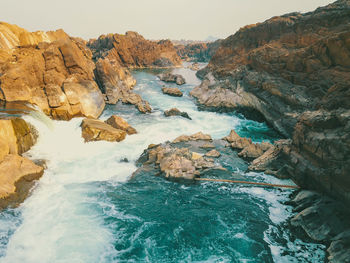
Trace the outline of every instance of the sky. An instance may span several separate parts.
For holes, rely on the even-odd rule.
[[[264,21],[270,17],[296,11],[303,12],[311,11],[318,7],[334,2],[334,0],[295,0],[291,1],[283,0],[122,0],[1,0],[0,21],[16,24],[30,31],[63,29],[72,36],[81,37],[85,39],[96,38],[101,34],[112,33],[124,33],[129,30],[138,32],[148,39],[178,39],[203,40],[210,36],[225,38],[234,33],[241,27],[246,25]]]

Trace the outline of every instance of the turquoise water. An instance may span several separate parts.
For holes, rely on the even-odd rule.
[[[323,246],[304,242],[294,237],[288,229],[287,219],[292,215],[291,208],[284,204],[292,190],[270,189],[221,183],[177,183],[146,174],[130,177],[137,168],[134,163],[149,144],[172,140],[181,134],[192,134],[199,131],[211,134],[213,138],[223,138],[234,128],[240,135],[249,137],[256,141],[273,141],[278,137],[266,124],[247,120],[238,115],[199,111],[188,93],[199,81],[191,70],[184,68],[174,70],[186,76],[187,84],[179,88],[186,94],[181,99],[161,94],[162,84],[152,71],[133,71],[138,83],[134,90],[151,103],[154,112],[147,115],[141,114],[131,105],[108,105],[101,118],[105,119],[114,113],[122,116],[138,130],[138,134],[127,137],[123,142],[117,143],[102,142],[84,143],[81,137],[80,119],[74,119],[68,122],[48,120],[37,115],[24,117],[38,128],[40,135],[38,143],[27,153],[28,157],[46,159],[48,168],[28,199],[19,208],[3,211],[0,215],[0,262],[195,262],[321,262],[324,257]],[[228,164],[230,170],[251,181],[291,184],[286,180],[281,180],[259,173],[246,173],[239,167]],[[165,118],[162,111],[175,107],[190,114],[192,121],[179,117]],[[122,162],[125,157],[130,162]]]

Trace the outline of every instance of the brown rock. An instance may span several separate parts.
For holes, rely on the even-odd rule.
[[[33,185],[35,180],[39,179],[42,175],[44,169],[41,167],[36,165],[30,160],[17,155],[9,154],[0,162],[0,208],[4,208],[10,206],[15,206],[24,200],[28,193],[30,189]]]
[[[211,143],[206,143],[202,145],[199,147],[205,149],[211,149],[216,147]]]
[[[113,142],[118,142],[124,140],[126,135],[126,132],[122,130],[118,129],[116,129],[102,121],[95,119],[84,119],[81,125],[82,129],[82,137],[84,138],[85,142],[94,141],[98,141],[103,140]]]
[[[221,156],[220,152],[218,152],[218,151],[214,149],[210,151],[205,154],[205,156],[210,157],[216,158]]]
[[[136,134],[137,133],[136,129],[135,129],[126,122],[122,117],[114,115],[113,115],[105,122],[110,125],[114,128],[126,131],[128,135]]]
[[[163,87],[162,90],[163,94],[166,94],[172,96],[178,97],[182,97],[183,95],[183,93],[177,88],[171,88]]]
[[[0,63],[0,71],[1,93],[0,100],[6,101],[6,104],[14,102],[20,102],[34,104],[38,106],[47,114],[56,119],[63,119],[67,120],[75,116],[79,116],[98,117],[103,110],[105,104],[102,94],[94,80],[94,63],[91,59],[92,54],[81,40],[71,38],[62,31],[50,32],[40,32],[30,33],[25,30],[15,26],[2,23],[0,27],[7,34],[0,34],[0,42],[7,43],[8,52],[12,55]]]
[[[192,140],[194,141],[201,140],[208,141],[212,141],[212,140],[211,136],[207,134],[203,134],[201,131],[190,136],[184,135],[182,135],[176,138],[172,143],[184,142]]]
[[[245,147],[242,151],[238,153],[238,156],[245,158],[255,158],[253,159],[260,157],[264,152],[260,146],[261,145],[257,144],[251,143],[251,144]]]
[[[0,119],[0,141],[5,145],[2,151],[6,153],[8,148],[8,153],[13,154],[21,154],[27,151],[35,144],[37,137],[37,133],[33,126],[32,126],[20,118],[10,118],[8,119]]]
[[[123,66],[129,68],[160,67],[169,67],[181,65],[181,59],[177,54],[173,45],[170,40],[152,41],[147,40],[137,33],[129,31],[125,35],[115,34],[102,35],[96,40],[90,40],[88,45],[92,50],[94,54],[94,58],[108,58],[112,63],[118,63]]]
[[[180,116],[191,120],[191,119],[187,113],[185,112],[181,112],[179,109],[175,108],[171,108],[173,109],[167,110],[165,111],[164,114],[166,117],[175,116]]]
[[[224,139],[231,143],[231,147],[237,149],[243,149],[246,147],[250,146],[252,143],[251,139],[243,138],[238,135],[234,130],[231,130],[230,135],[224,138]]]
[[[160,74],[158,75],[159,79],[165,82],[172,82],[177,84],[178,85],[182,85],[186,83],[184,77],[178,74],[164,73],[165,74]]]

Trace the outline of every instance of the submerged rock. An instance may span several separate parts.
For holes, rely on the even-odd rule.
[[[172,96],[178,97],[182,97],[183,95],[183,93],[177,88],[162,87],[162,91],[164,95],[165,94]]]
[[[181,112],[180,110],[176,108],[171,108],[173,109],[167,110],[165,111],[164,114],[166,117],[175,116],[180,116],[188,119],[191,120],[190,116],[185,112]]]
[[[44,169],[31,161],[18,155],[12,154],[7,154],[0,162],[0,207],[1,209],[5,208],[9,206],[16,206],[24,200],[28,194],[35,181],[41,177],[43,173]]]
[[[107,121],[106,119],[106,123],[110,125],[114,128],[126,131],[127,134],[130,135],[135,134],[137,133],[136,129],[129,125],[122,117],[114,115],[112,115]]]
[[[110,125],[100,120],[96,119],[84,119],[81,124],[82,130],[82,136],[86,142],[103,140],[113,142],[118,142],[124,140],[126,136],[126,132],[123,130],[114,128]]]
[[[172,82],[177,84],[178,85],[182,85],[186,83],[184,77],[178,74],[164,73],[165,74],[160,74],[158,75],[159,79],[165,82]]]

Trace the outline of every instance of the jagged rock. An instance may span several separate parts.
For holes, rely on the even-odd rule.
[[[189,67],[190,69],[194,71],[198,71],[200,68],[199,64],[197,63],[192,63]]]
[[[22,119],[20,118],[10,118],[6,119],[0,119],[0,142],[3,146],[2,147],[0,156],[4,156],[7,154],[21,154],[29,150],[35,143],[37,139],[37,132],[34,127]]]
[[[126,131],[127,134],[130,135],[135,134],[137,133],[136,129],[129,125],[122,117],[114,115],[113,115],[105,122],[114,128]]]
[[[271,18],[265,22],[243,27],[233,35],[224,40],[207,67],[197,73],[203,80],[201,85],[192,90],[191,94],[198,99],[199,104],[216,109],[226,108],[246,113],[257,112],[263,116],[267,122],[287,138],[293,138],[289,153],[281,151],[282,157],[277,159],[286,161],[279,174],[287,174],[302,187],[321,191],[350,204],[350,179],[348,171],[350,170],[350,102],[349,75],[350,55],[349,43],[350,31],[350,2],[346,0],[340,0],[305,14],[293,13]]]
[[[113,142],[118,142],[124,140],[127,133],[123,130],[118,129],[114,128],[110,125],[105,123],[105,122],[95,119],[84,119],[81,124],[82,130],[82,137],[84,138],[85,142],[94,141],[98,141],[103,140]]]
[[[178,97],[182,97],[183,95],[183,94],[178,88],[174,88],[162,87],[162,91],[164,95],[165,94],[172,96]]]
[[[201,131],[190,136],[184,135],[182,135],[176,138],[172,143],[184,142],[192,140],[191,141],[203,140],[206,141],[212,141],[212,140],[211,136],[207,134],[203,134]]]
[[[94,70],[95,66],[91,58],[91,53],[82,41],[71,38],[62,31],[43,33],[31,33],[12,25],[7,25],[1,24],[0,28],[8,27],[7,34],[0,34],[0,42],[7,43],[6,50],[12,55],[0,63],[1,100],[7,103],[15,102],[30,103],[39,106],[46,114],[51,116],[56,119],[62,119],[67,120],[75,116],[83,116],[98,117],[104,109],[105,103],[102,94],[94,80]],[[26,45],[17,47],[16,46],[26,43]]]
[[[36,165],[31,161],[18,155],[8,154],[3,159],[0,163],[0,207],[1,209],[5,208],[9,206],[16,206],[23,201],[28,194],[31,187],[33,186],[34,182],[42,176],[44,169],[41,167]]]
[[[178,85],[182,85],[186,83],[184,77],[178,74],[164,73],[165,74],[160,74],[158,75],[159,79],[165,82],[172,82],[177,84]]]
[[[220,157],[221,153],[214,149],[210,151],[205,154],[206,157],[213,157],[215,158]]]
[[[115,34],[102,35],[96,40],[90,40],[88,44],[93,53],[94,59],[103,58],[108,58],[112,63],[118,63],[123,66],[129,68],[160,67],[169,67],[181,65],[181,59],[177,54],[173,45],[169,40],[154,41],[146,40],[142,36],[135,32],[128,31],[125,35]]]
[[[171,108],[173,109],[167,110],[165,111],[164,114],[166,117],[175,116],[180,116],[191,120],[191,119],[187,113],[186,112],[182,112],[176,108]]]
[[[330,263],[349,263],[350,261],[350,230],[348,230],[341,233],[334,238],[333,237],[332,242],[327,250],[327,251],[329,255],[328,259]]]
[[[259,157],[264,154],[267,150],[274,146],[269,143],[265,142],[259,143],[253,143],[251,139],[245,138],[240,137],[234,130],[231,130],[230,134],[224,138],[224,139],[230,143],[231,143],[231,147],[234,149],[238,149],[242,150],[238,153],[238,157],[239,156],[246,159],[254,159]]]

